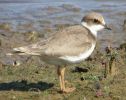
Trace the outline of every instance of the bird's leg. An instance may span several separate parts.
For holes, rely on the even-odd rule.
[[[60,66],[58,66],[57,70],[58,78],[59,76],[60,87],[61,91],[63,91],[63,87],[61,75],[61,71]]]
[[[61,69],[61,77],[62,81],[63,91],[65,90],[65,83],[64,76],[66,67],[65,69],[65,67]]]
[[[75,88],[65,88],[65,83],[64,79],[65,69],[67,68],[63,67],[62,69],[62,67],[58,67],[58,70],[57,70],[59,77],[60,81],[60,85],[61,91],[67,93],[71,92],[75,90]]]

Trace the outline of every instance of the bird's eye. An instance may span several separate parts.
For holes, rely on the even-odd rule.
[[[95,21],[93,22],[98,24],[100,22],[96,19],[92,20]]]

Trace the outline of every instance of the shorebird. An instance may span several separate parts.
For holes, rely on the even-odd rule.
[[[66,88],[65,85],[64,76],[67,65],[81,62],[83,61],[90,56],[94,49],[96,44],[97,36],[97,32],[103,29],[110,29],[106,24],[102,15],[98,13],[94,12],[90,12],[82,18],[81,23],[80,25],[76,25],[65,28],[56,32],[55,33],[52,37],[49,38],[27,46],[17,47],[19,48],[15,48],[12,50],[16,53],[30,55],[37,55],[41,57],[41,59],[47,63],[57,66],[57,73],[59,77],[60,85],[60,89],[61,91],[66,93],[71,92],[75,90],[75,88]]]

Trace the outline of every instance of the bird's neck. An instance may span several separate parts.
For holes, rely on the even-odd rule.
[[[97,37],[97,30],[94,28],[96,27],[90,26],[85,22],[81,22],[82,26],[83,26],[89,30],[94,37]]]

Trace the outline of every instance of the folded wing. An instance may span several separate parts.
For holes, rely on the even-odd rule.
[[[81,26],[74,26],[67,28],[61,31],[58,31],[54,36],[49,39],[42,41],[39,42],[31,45],[15,48],[13,49],[15,53],[16,52],[20,54],[37,55],[42,55],[55,56],[59,57],[64,55],[68,56],[73,55],[71,56],[75,55],[80,54],[78,53],[86,51],[91,48],[91,41],[89,41],[88,35],[89,35],[87,30],[85,29]]]

